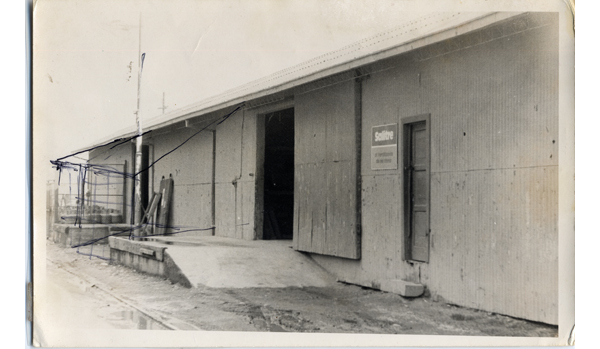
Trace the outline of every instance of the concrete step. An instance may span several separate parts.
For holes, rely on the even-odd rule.
[[[399,279],[390,279],[381,281],[381,290],[387,292],[398,294],[404,297],[417,297],[421,296],[424,292],[424,286],[420,284],[407,281]]]

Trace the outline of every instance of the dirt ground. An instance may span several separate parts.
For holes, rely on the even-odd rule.
[[[95,298],[96,315],[120,327],[125,319],[138,323],[133,328],[204,330],[348,333],[421,334],[496,336],[522,336],[555,337],[558,333],[557,327],[455,306],[425,298],[408,299],[398,295],[341,283],[325,288],[252,288],[238,289],[186,288],[162,278],[140,273],[125,267],[111,264],[104,260],[79,254],[73,249],[47,242],[47,274],[49,278],[70,278],[69,282],[82,284],[89,297]],[[112,307],[113,311],[100,310]],[[149,327],[152,322],[159,323]]]

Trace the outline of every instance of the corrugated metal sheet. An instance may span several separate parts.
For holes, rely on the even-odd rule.
[[[516,25],[521,30],[506,36],[504,28],[492,28],[494,33],[475,46],[456,48],[456,43],[448,42],[438,50],[447,54],[430,56],[418,52],[396,60],[384,70],[373,69],[370,78],[363,81],[362,218],[362,257],[357,263],[343,263],[332,258],[314,257],[329,269],[339,273],[339,279],[375,287],[382,279],[399,278],[424,283],[432,292],[456,304],[554,324],[558,322],[558,233],[557,229],[558,195],[558,48],[557,14],[537,13],[514,19],[523,23],[533,23],[533,27]],[[370,139],[372,126],[400,122],[401,117],[431,113],[431,226],[430,263],[410,264],[402,261],[403,236],[402,169],[374,171],[370,169]],[[503,24],[514,28],[515,22]],[[473,41],[460,39],[466,45]]]
[[[432,254],[428,278],[429,286],[449,301],[463,305],[549,323],[557,323],[558,279],[557,185],[558,119],[558,32],[555,24],[519,32],[467,50],[451,53],[430,62],[422,71],[421,108],[432,113],[432,181],[431,206]],[[551,17],[556,14],[537,14],[532,16]]]
[[[215,171],[216,191],[216,205],[215,209],[216,219],[216,226],[215,235],[243,239],[252,239],[256,238],[255,225],[256,175],[257,169],[256,157],[257,147],[257,114],[253,112],[244,110],[230,118],[225,122],[217,126],[216,135],[216,167]]]
[[[558,35],[547,26],[496,39],[492,44],[484,44],[448,54],[433,61],[424,61],[421,69],[420,110],[437,116],[433,119],[432,172],[447,171],[557,165],[558,142],[557,135],[558,51],[551,49],[557,45]]]
[[[482,171],[433,173],[432,178],[432,239],[428,286],[450,302],[475,308],[551,323],[557,323],[558,295],[558,235],[556,227],[558,201],[557,188],[558,176],[556,166]]]
[[[173,199],[170,211],[170,225],[183,229],[197,228],[204,229],[212,227],[212,194],[213,134],[209,130],[196,135],[182,146],[162,159],[153,166],[153,172],[154,188],[158,189],[162,177],[168,178],[171,174],[173,178]],[[157,159],[176,148],[186,139],[195,134],[197,130],[186,128],[185,128],[150,139],[154,149],[154,158]],[[212,234],[209,229],[203,234]]]

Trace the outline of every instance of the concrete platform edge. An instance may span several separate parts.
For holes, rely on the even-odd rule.
[[[169,255],[167,251],[167,247],[157,246],[155,243],[143,241],[135,241],[120,237],[109,237],[110,257],[112,263],[119,264],[141,272],[156,276],[164,277],[173,282],[189,288],[193,286],[189,280]]]

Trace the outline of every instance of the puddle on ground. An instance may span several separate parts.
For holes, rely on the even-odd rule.
[[[126,310],[122,311],[119,311],[111,314],[111,320],[116,321],[122,321],[129,322],[135,324],[135,328],[142,330],[168,330],[168,328],[144,314],[136,310]]]

